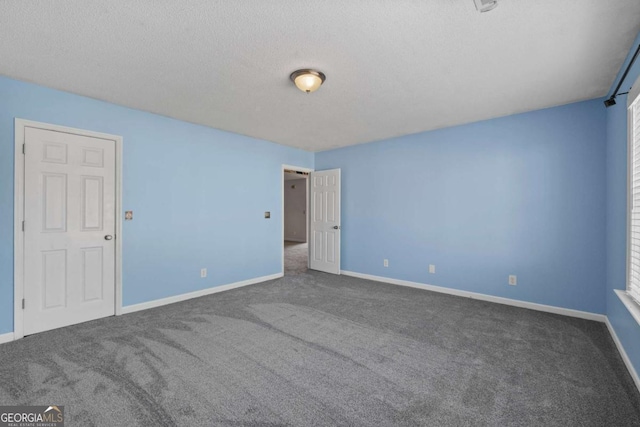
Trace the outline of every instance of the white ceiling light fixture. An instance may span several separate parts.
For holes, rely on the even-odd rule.
[[[293,81],[297,88],[304,92],[309,93],[314,92],[325,82],[326,76],[321,72],[311,69],[302,69],[294,71],[290,76],[290,79]]]
[[[492,10],[497,7],[498,3],[497,0],[474,0],[475,4],[477,10],[482,13],[485,12]]]

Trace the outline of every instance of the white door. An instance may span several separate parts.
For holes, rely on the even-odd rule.
[[[25,127],[24,254],[24,334],[27,335],[115,314],[115,141],[55,131]]]
[[[329,273],[340,274],[340,169],[311,172],[311,201],[310,250],[310,268]]]

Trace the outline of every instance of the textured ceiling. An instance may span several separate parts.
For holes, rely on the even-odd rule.
[[[501,0],[494,11],[478,14],[472,0],[269,0],[136,0],[4,0],[0,2],[0,74],[192,122],[310,150],[317,151],[569,103],[605,95],[640,28],[640,0]],[[297,90],[287,77],[293,70],[312,66],[326,73],[328,79],[318,92],[308,95]]]

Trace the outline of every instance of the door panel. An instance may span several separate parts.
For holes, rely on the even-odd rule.
[[[81,205],[82,209],[81,216],[82,225],[81,227],[82,231],[100,231],[103,229],[102,225],[103,209],[103,178],[98,176],[82,176],[82,186]]]
[[[60,232],[66,230],[66,213],[67,209],[66,202],[66,191],[67,187],[66,174],[57,174],[45,173],[42,175],[43,189],[42,215],[43,221],[43,231],[50,232]]]
[[[42,251],[42,286],[44,294],[43,309],[50,309],[66,306],[67,284],[67,273],[66,269],[67,263],[67,250]]]
[[[43,143],[43,162],[54,163],[67,164],[67,148],[65,144],[61,144],[49,141]]]
[[[105,235],[115,235],[115,141],[62,132],[26,127],[25,131],[24,262],[24,334],[27,335],[115,314],[115,240],[105,240]]]
[[[311,172],[311,210],[313,214],[311,219],[310,268],[317,270],[335,274],[340,274],[340,169]]]
[[[315,207],[311,210],[314,212],[314,216],[313,221],[315,222],[319,222],[323,221],[323,207],[324,209],[323,196],[324,196],[322,192],[314,192]],[[318,185],[317,183],[314,183],[314,188],[321,187],[322,184]]]
[[[103,247],[95,247],[91,248],[81,248],[82,260],[82,274],[83,300],[84,302],[103,299],[103,284],[104,276],[103,272],[104,262]]]

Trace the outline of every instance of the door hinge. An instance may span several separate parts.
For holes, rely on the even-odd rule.
[[[25,309],[25,300],[23,297],[22,302],[22,309]]]
[[[22,230],[24,233],[25,229],[25,222],[23,219],[22,224]]]
[[[23,142],[22,149],[23,154],[26,154],[26,144],[24,143]]]

